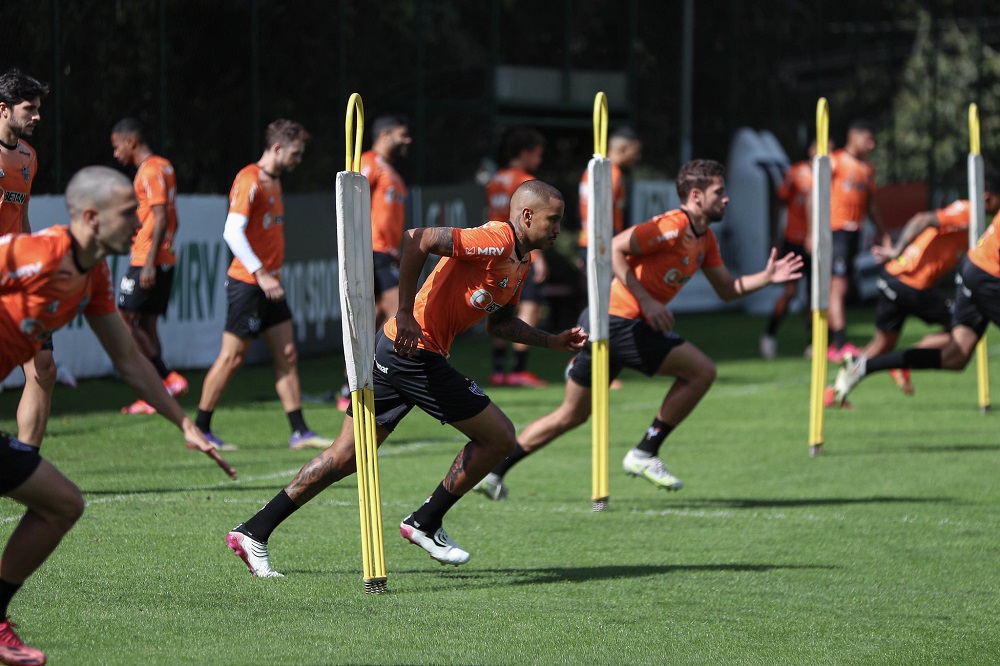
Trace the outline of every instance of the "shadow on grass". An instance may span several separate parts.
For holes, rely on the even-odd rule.
[[[853,456],[907,454],[915,453],[968,452],[985,452],[1000,451],[1000,444],[961,444],[921,445],[917,444],[898,447],[871,447],[861,450],[848,453],[839,453],[836,455]]]
[[[716,564],[622,565],[563,567],[472,569],[463,569],[457,572],[450,568],[440,571],[451,582],[466,588],[485,588],[500,585],[526,585],[564,583],[584,583],[592,581],[638,578],[680,573],[719,572],[739,572],[762,573],[778,570],[827,570],[837,568],[830,565],[758,564],[732,563]],[[391,575],[427,575],[435,570],[421,569],[394,569],[389,571],[391,588]],[[329,575],[331,571],[318,569],[298,570],[285,570],[286,574]]]
[[[947,497],[929,497],[925,496],[917,497],[872,496],[859,498],[830,497],[826,498],[723,498],[699,500],[676,505],[675,509],[702,509],[710,507],[717,508],[721,507],[735,509],[782,508],[861,505],[873,504],[944,503],[953,503],[955,499]]]

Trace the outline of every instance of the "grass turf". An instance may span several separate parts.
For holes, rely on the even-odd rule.
[[[626,372],[624,389],[611,393],[611,507],[602,515],[590,512],[590,428],[573,431],[509,472],[510,500],[498,503],[470,494],[449,514],[445,527],[474,556],[466,566],[446,569],[397,536],[397,523],[431,492],[464,442],[459,433],[414,412],[380,450],[389,594],[373,597],[362,593],[357,494],[353,477],[330,488],[284,523],[271,538],[272,562],[287,578],[257,581],[225,547],[224,534],[270,499],[314,453],[287,450],[288,428],[273,394],[269,367],[242,369],[215,416],[215,432],[241,446],[227,456],[241,475],[234,484],[205,458],[184,449],[179,434],[161,418],[118,415],[132,395],[114,379],[57,388],[44,454],[81,487],[89,505],[83,518],[17,596],[10,609],[26,641],[48,652],[51,663],[74,664],[632,664],[669,662],[687,664],[989,664],[1000,654],[996,575],[999,488],[993,476],[1000,458],[995,419],[977,412],[974,373],[915,372],[916,395],[903,397],[885,374],[868,378],[852,396],[856,409],[826,412],[824,456],[807,457],[809,365],[802,357],[801,323],[789,320],[781,331],[782,357],[769,363],[755,357],[762,320],[733,314],[679,316],[678,331],[718,361],[719,380],[693,414],[666,442],[662,455],[686,488],[671,495],[621,473],[620,460],[648,425],[669,383]],[[540,351],[532,356],[533,368],[554,382],[546,389],[489,389],[490,395],[520,428],[558,403],[565,357]],[[343,361],[330,357],[302,360],[303,391],[320,394],[339,385]],[[482,383],[489,377],[489,341],[470,337],[457,343],[452,362]],[[340,428],[341,416],[331,404],[305,404],[309,426],[331,436]],[[1,500],[0,537],[7,538],[21,512],[17,504]],[[19,391],[0,394],[0,406],[11,428]],[[193,413],[203,375],[189,372],[193,391],[181,401]],[[911,323],[904,341],[912,341],[927,329]],[[871,329],[859,324],[851,330],[859,340]]]

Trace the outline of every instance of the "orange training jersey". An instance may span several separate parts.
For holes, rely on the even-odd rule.
[[[521,184],[527,181],[537,179],[534,175],[523,169],[516,167],[511,167],[498,170],[486,185],[486,196],[488,211],[488,220],[493,221],[506,221],[510,219],[510,202],[514,192]]]
[[[16,146],[12,149],[0,145],[0,235],[11,233],[23,233],[22,213],[30,198],[30,189],[37,170],[37,159],[34,149],[23,140],[19,140]]]
[[[422,330],[425,340],[418,343],[420,347],[447,356],[455,336],[505,305],[516,305],[520,299],[520,287],[528,272],[531,260],[530,253],[519,259],[515,247],[515,237],[512,225],[507,222],[491,221],[480,227],[468,229],[453,228],[453,255],[441,259],[416,296],[413,315]],[[383,327],[387,337],[394,340],[397,332],[395,318],[390,318]]]
[[[954,202],[946,208],[936,211],[939,227],[927,227],[905,248],[903,253],[894,260],[886,264],[886,271],[905,284],[919,290],[926,290],[933,286],[941,277],[955,266],[965,254],[969,245],[968,227],[970,218],[970,203],[964,199]]]
[[[388,161],[373,150],[368,150],[361,155],[361,172],[368,180],[370,184],[373,251],[396,255],[400,252],[405,225],[405,205],[408,193],[403,179]]]
[[[636,226],[633,232],[640,247],[640,254],[628,255],[628,261],[641,284],[653,298],[664,304],[669,302],[700,268],[709,268],[723,265],[716,238],[710,228],[700,236],[695,235],[688,216],[682,209],[675,209]],[[609,315],[633,319],[642,316],[641,309],[634,295],[617,278],[611,283]]]
[[[612,183],[613,236],[619,233],[624,229],[624,218],[627,192],[623,171],[615,164],[611,163]],[[588,196],[588,171],[584,170],[579,187],[579,208],[581,229],[577,244],[581,247],[587,247],[588,243],[587,218],[589,205]]]
[[[231,190],[229,212],[247,216],[248,222],[245,232],[248,243],[267,271],[274,276],[279,276],[284,257],[283,204],[280,180],[269,175],[256,164],[250,164],[238,173]],[[239,259],[234,257],[227,273],[229,277],[250,284],[257,284],[254,276],[248,272]]]
[[[103,260],[86,272],[79,270],[72,248],[73,241],[67,226],[53,226],[34,234],[7,235],[0,237],[0,376],[5,376],[15,367],[31,359],[54,332],[80,314],[104,315],[115,313],[115,300],[110,270]]]
[[[140,164],[134,179],[134,186],[138,202],[137,213],[142,226],[133,240],[131,255],[131,266],[144,266],[151,249],[153,228],[155,223],[155,217],[152,207],[158,205],[166,206],[167,228],[161,247],[157,250],[155,265],[174,265],[177,259],[173,248],[173,241],[177,226],[176,197],[176,176],[171,163],[167,159],[153,154]]]
[[[830,156],[831,174],[831,231],[859,231],[867,214],[870,198],[875,192],[875,174],[873,166],[854,157],[844,149],[838,149]]]
[[[1000,223],[1000,214],[998,214],[979,240],[977,246],[968,252],[968,259],[981,269],[995,277],[1000,278],[1000,231],[998,227]]]
[[[791,244],[804,245],[808,232],[808,224],[807,207],[812,188],[812,169],[809,161],[804,160],[790,166],[785,173],[782,184],[779,188],[777,195],[786,205],[786,217],[785,238]]]

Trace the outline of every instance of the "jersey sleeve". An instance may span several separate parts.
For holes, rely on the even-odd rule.
[[[665,245],[673,245],[683,233],[683,228],[687,223],[687,217],[671,218],[664,215],[635,226],[634,234],[639,246],[638,255],[643,255],[660,250]]]
[[[0,294],[30,290],[37,282],[47,279],[48,275],[59,262],[53,237],[46,234],[35,235],[27,234],[9,234],[0,238]]]
[[[946,233],[968,229],[971,213],[968,201],[963,200],[959,200],[942,209],[936,211],[940,233]]]
[[[230,194],[230,203],[229,212],[238,214],[250,217],[252,206],[257,193],[258,183],[250,173],[241,172],[237,177],[233,184]]]
[[[707,232],[709,236],[706,243],[705,254],[701,267],[703,268],[710,268],[724,266],[724,262],[722,258],[717,239],[713,231],[710,228]]]
[[[496,224],[489,224],[469,229],[453,228],[453,257],[458,260],[487,261],[496,259],[510,252],[509,234],[504,231],[509,228],[505,222]]]
[[[168,204],[168,196],[167,185],[161,168],[150,167],[152,168],[144,168],[140,174],[140,183],[144,190],[147,202],[149,206],[164,205]]]

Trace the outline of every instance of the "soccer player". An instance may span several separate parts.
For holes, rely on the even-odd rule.
[[[115,311],[114,292],[105,256],[128,254],[132,237],[138,229],[137,203],[131,183],[121,174],[107,167],[86,167],[73,176],[66,188],[70,226],[54,226],[35,234],[9,234],[0,239],[0,373],[4,375],[33,356],[53,332],[82,312],[125,382],[182,431],[187,447],[205,452],[235,480],[235,474],[167,392],[150,363],[137,348],[125,324]],[[81,515],[85,505],[79,489],[39,454],[39,449],[0,432],[0,493],[26,506],[26,512],[10,536],[0,558],[0,664],[45,664],[45,654],[21,642],[8,615],[9,604],[26,579],[42,564]]]
[[[873,248],[878,259],[885,262],[877,283],[880,291],[876,314],[876,333],[860,354],[869,359],[895,350],[906,317],[913,315],[930,324],[940,324],[945,332],[930,334],[916,343],[918,347],[945,347],[950,337],[947,332],[951,324],[950,304],[935,287],[942,277],[950,273],[966,253],[969,243],[970,203],[966,200],[957,200],[945,208],[917,213],[904,226],[895,245],[890,248]],[[985,176],[984,209],[991,217],[1000,211],[1000,172],[989,170]],[[905,394],[913,394],[913,389],[909,369],[890,369],[893,380]],[[833,389],[828,387],[826,403],[833,404]]]
[[[614,278],[611,289],[609,341],[610,355],[609,377],[613,379],[627,366],[650,376],[661,375],[676,377],[644,437],[625,457],[622,465],[627,475],[642,477],[661,488],[678,491],[683,483],[669,472],[658,453],[666,437],[682,422],[711,387],[717,373],[714,364],[702,351],[673,332],[674,317],[667,304],[700,268],[718,295],[727,302],[770,285],[800,278],[802,258],[792,253],[778,259],[773,247],[763,271],[734,279],[724,265],[711,224],[722,220],[729,199],[725,189],[723,164],[710,160],[694,160],[682,166],[675,182],[682,206],[615,235],[611,249]],[[503,500],[509,491],[502,478],[513,465],[564,433],[584,423],[591,413],[591,350],[586,345],[571,364],[562,404],[554,411],[532,422],[520,433],[514,451],[474,489],[492,499]],[[578,321],[582,328],[589,326],[589,312],[585,308]]]
[[[173,243],[178,224],[176,206],[176,177],[172,164],[165,158],[153,153],[146,139],[141,123],[133,118],[125,118],[112,127],[111,140],[115,158],[119,163],[137,168],[133,183],[139,204],[138,213],[142,227],[133,240],[130,265],[119,285],[118,310],[128,325],[137,344],[156,369],[171,396],[183,395],[188,389],[188,381],[177,372],[168,369],[161,356],[161,345],[157,328],[158,318],[166,313],[177,260]],[[128,414],[153,414],[152,407],[144,401],[139,400],[121,410]]]
[[[258,161],[245,167],[237,174],[230,192],[230,205],[223,236],[234,256],[227,274],[227,318],[219,354],[206,376],[203,386],[195,423],[221,451],[236,448],[211,432],[211,419],[228,383],[242,364],[254,338],[262,337],[272,355],[276,378],[275,387],[291,428],[290,449],[326,448],[331,442],[309,429],[302,414],[300,385],[291,314],[280,279],[284,256],[284,213],[280,175],[294,169],[301,161],[309,134],[299,123],[281,118],[269,124],[264,135],[265,149]]]
[[[803,257],[803,274],[808,284],[811,272],[811,255],[808,210],[813,178],[811,162],[816,152],[816,145],[814,140],[808,148],[808,158],[788,167],[777,195],[786,205],[786,222],[781,254],[794,253]],[[774,359],[777,355],[777,331],[787,312],[788,307],[798,290],[799,281],[790,281],[785,283],[783,291],[775,302],[766,331],[761,337],[759,347],[761,356],[766,359]],[[807,339],[811,339],[811,316],[807,307],[806,316]]]
[[[506,135],[503,149],[506,166],[498,170],[486,185],[486,197],[489,221],[505,221],[510,219],[512,195],[523,182],[536,179],[535,172],[543,160],[545,144],[545,137],[535,129],[514,126]],[[507,355],[508,341],[494,337],[492,350],[493,366],[490,382],[493,386],[543,387],[548,384],[527,369],[528,345],[513,343],[514,362],[511,372],[507,373]],[[540,302],[539,285],[548,278],[548,266],[542,250],[534,250],[532,254],[532,260],[528,276],[522,286],[517,316],[529,326],[537,326],[540,314]]]
[[[951,327],[947,340],[921,341],[920,346],[870,357],[862,353],[857,359],[849,357],[845,358],[834,382],[834,402],[842,407],[848,395],[863,378],[875,372],[897,369],[909,370],[916,369],[950,370],[959,371],[965,368],[990,321],[1000,325],[1000,220],[997,215],[976,246],[959,263],[956,281],[957,285],[950,320]],[[992,181],[988,195],[995,196],[996,181]]]
[[[405,116],[390,114],[376,118],[372,127],[372,148],[361,155],[361,172],[370,182],[374,283],[374,294],[376,301],[376,329],[395,314],[398,302],[399,268],[400,253],[406,224],[406,203],[408,192],[404,181],[394,166],[407,155],[412,139],[409,133],[408,120]],[[340,411],[345,411],[351,403],[350,388],[345,380],[340,390],[336,405]]]
[[[831,343],[828,349],[828,359],[837,363],[844,353],[857,354],[860,350],[847,340],[845,302],[853,275],[855,258],[858,253],[863,222],[867,216],[875,226],[882,244],[889,245],[890,240],[883,225],[875,199],[875,170],[867,158],[876,145],[873,126],[865,121],[856,119],[849,127],[844,148],[834,151],[830,158],[831,174],[830,219],[832,234],[832,271],[828,308],[828,324]]]
[[[642,157],[642,144],[634,130],[628,127],[615,129],[608,137],[608,158],[611,163],[612,181],[613,229],[616,235],[625,228],[625,217],[627,202],[626,174]],[[588,172],[584,170],[579,187],[579,212],[581,224],[581,230],[578,240],[579,255],[578,260],[578,267],[585,271],[588,243],[587,230],[586,226],[589,206],[588,195]]]
[[[511,421],[476,384],[446,362],[454,337],[486,317],[489,332],[511,340],[562,351],[580,350],[587,336],[577,327],[554,335],[529,326],[515,316],[518,296],[528,272],[531,250],[549,248],[558,234],[564,210],[563,196],[551,186],[534,179],[519,186],[512,199],[512,221],[493,221],[474,229],[443,227],[414,228],[408,231],[400,266],[400,303],[395,318],[389,320],[376,336],[374,387],[378,442],[383,442],[415,405],[464,434],[470,440],[455,459],[448,473],[422,506],[404,519],[400,526],[401,535],[443,563],[458,565],[468,561],[470,554],[450,538],[441,525],[446,512],[512,449],[516,439]],[[227,534],[227,545],[244,560],[253,575],[261,577],[282,576],[271,568],[266,544],[274,529],[322,490],[356,471],[353,415],[348,409],[341,432],[332,446],[305,465],[294,479],[259,512]],[[418,293],[416,287],[425,260],[430,253],[443,256]]]
[[[40,118],[41,99],[48,93],[48,86],[15,68],[0,76],[0,198],[0,236],[12,233],[31,233],[28,211],[31,186],[37,171],[37,158],[34,150],[24,139],[31,136]],[[51,398],[56,382],[56,367],[53,356],[53,344],[49,339],[33,358],[26,359],[22,366],[25,382],[17,412],[18,439],[38,448],[44,436],[50,411]]]

